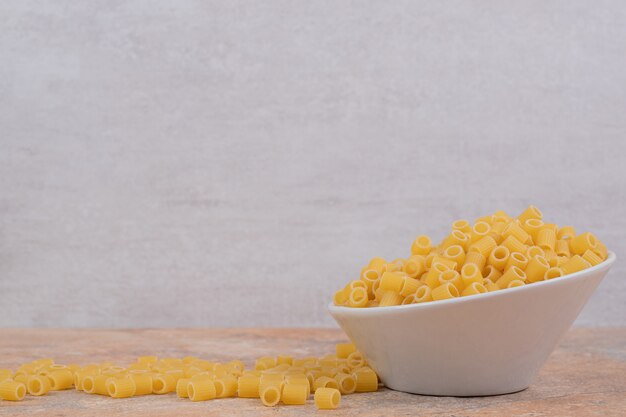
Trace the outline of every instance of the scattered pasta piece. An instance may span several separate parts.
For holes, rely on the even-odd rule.
[[[272,407],[277,405],[281,398],[281,391],[280,386],[276,385],[269,385],[265,387],[260,391],[260,397],[263,405]]]
[[[338,389],[332,388],[321,388],[317,390],[316,389],[314,397],[315,403],[318,409],[335,409],[340,405],[341,395]]]
[[[113,377],[108,379],[106,383],[109,396],[116,398],[125,398],[132,397],[135,393],[136,388],[134,380],[132,378],[124,377]]]
[[[66,365],[57,364],[51,359],[41,359],[19,366],[16,372],[10,369],[0,369],[0,400],[21,401],[26,394],[37,396],[45,395],[48,391],[74,388],[87,394],[95,394],[121,399],[142,395],[175,393],[178,398],[194,401],[207,401],[226,397],[259,398],[263,405],[273,407],[281,403],[287,405],[305,405],[313,391],[315,403],[319,409],[333,409],[339,406],[341,395],[377,391],[379,383],[377,375],[368,365],[366,358],[350,343],[341,343],[336,345],[335,353],[320,357],[294,358],[290,356],[262,357],[256,360],[254,369],[246,369],[244,363],[237,360],[225,363],[218,363],[192,357],[179,358],[159,358],[155,356],[142,356],[126,367],[116,365],[111,362],[81,366],[76,364]],[[416,291],[431,291],[427,286],[423,285]],[[374,260],[373,265],[379,267],[382,262]],[[390,264],[384,262],[383,269]]]
[[[19,382],[11,380],[6,380],[0,383],[0,398],[4,400],[13,401],[19,401],[23,400],[26,394],[26,387],[24,383]]]
[[[47,376],[35,375],[31,375],[28,379],[26,387],[27,387],[28,394],[35,396],[39,396],[47,394],[50,389],[50,381]]]

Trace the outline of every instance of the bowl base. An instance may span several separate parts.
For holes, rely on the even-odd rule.
[[[420,390],[420,392],[414,392],[410,390],[402,389],[397,389],[385,384],[384,386],[391,390],[402,392],[415,395],[427,396],[442,397],[485,397],[505,395],[513,394],[519,392],[523,391],[529,387],[529,385],[501,390],[496,390],[469,392],[457,392],[453,391],[447,392],[429,392]]]

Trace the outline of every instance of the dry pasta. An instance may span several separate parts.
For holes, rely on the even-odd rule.
[[[349,355],[356,351],[356,348],[354,344],[350,343],[340,343],[336,345],[336,354],[337,358],[342,359],[347,359]]]
[[[355,392],[370,392],[377,391],[378,387],[378,378],[375,372],[371,368],[367,367],[363,367],[354,371],[353,375],[354,375],[356,383]]]
[[[315,403],[318,409],[335,409],[340,405],[341,395],[338,389],[331,388],[321,388],[316,390],[314,398]]]
[[[305,404],[308,397],[309,397],[308,386],[301,384],[291,384],[289,383],[284,386],[282,391],[281,400],[284,404],[293,405],[301,405]]]
[[[356,289],[350,284],[334,294],[334,305],[353,307],[371,307],[404,306],[496,291],[561,277],[598,265],[608,258],[608,249],[594,234],[588,232],[577,234],[572,226],[558,226],[554,223],[546,222],[541,211],[536,206],[528,206],[517,218],[499,210],[491,215],[481,217],[473,223],[463,219],[454,221],[449,234],[437,245],[426,235],[419,235],[411,244],[411,255],[408,259],[399,258],[389,263],[382,258],[373,258],[361,271],[360,276],[364,289]]]
[[[106,383],[108,395],[114,398],[125,398],[132,397],[135,393],[136,387],[133,379],[125,377],[113,377],[108,379]]]
[[[350,374],[341,372],[336,374],[334,379],[337,383],[339,391],[343,394],[351,394],[355,392],[356,388],[356,380],[354,376]]]
[[[0,383],[0,398],[4,400],[13,401],[19,401],[23,400],[26,394],[26,387],[23,383],[10,380],[6,380]]]
[[[50,389],[50,381],[47,376],[35,375],[31,375],[28,379],[26,385],[28,394],[35,396],[39,396],[47,394]]]

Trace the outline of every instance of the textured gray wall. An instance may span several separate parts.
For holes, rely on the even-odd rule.
[[[218,2],[214,1],[4,1],[0,2],[0,326],[228,326],[333,325],[324,308],[334,289],[355,276],[368,257],[405,255],[414,236],[424,232],[440,237],[455,218],[474,218],[500,208],[516,213],[534,202],[553,220],[597,233],[619,255],[626,254],[624,206],[626,202],[626,3],[584,1],[377,1]],[[624,263],[618,262],[577,321],[582,325],[626,325]]]

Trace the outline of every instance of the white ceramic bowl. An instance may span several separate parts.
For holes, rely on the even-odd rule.
[[[362,352],[388,388],[416,394],[452,396],[473,396],[494,395],[515,392],[527,388],[538,371],[580,312],[588,299],[616,259],[615,253],[610,252],[607,260],[597,266],[563,277],[500,291],[472,296],[412,305],[369,308],[352,308],[329,305],[329,311],[357,347]]]

